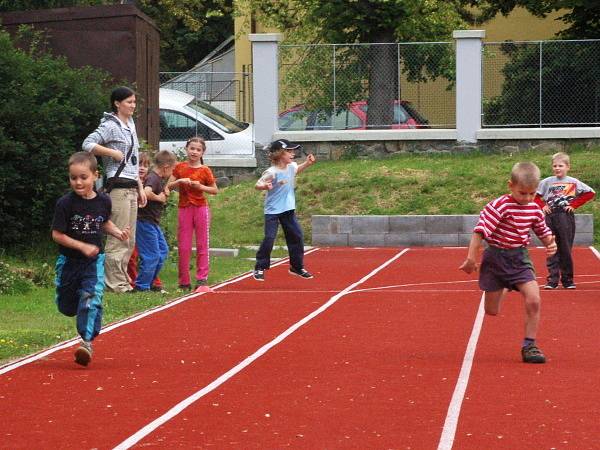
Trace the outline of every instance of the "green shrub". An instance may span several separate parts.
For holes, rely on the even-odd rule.
[[[0,294],[23,294],[29,292],[32,288],[32,283],[21,274],[18,270],[13,268],[7,263],[0,260]]]
[[[32,266],[16,269],[17,273],[22,277],[28,280],[33,284],[39,287],[52,287],[54,284],[54,276],[55,278],[54,268],[47,263],[41,264],[36,264]]]
[[[91,67],[77,69],[70,67],[64,58],[52,56],[40,50],[40,35],[23,29],[15,40],[23,45],[27,36],[28,50],[17,48],[6,31],[0,28],[0,110],[0,228],[0,247],[12,247],[32,244],[43,234],[48,233],[56,199],[68,190],[67,159],[74,152],[80,150],[83,139],[97,126],[108,96],[107,74]]]

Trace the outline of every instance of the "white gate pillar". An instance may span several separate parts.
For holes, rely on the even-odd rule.
[[[481,129],[482,119],[482,41],[485,36],[485,30],[457,30],[453,32],[453,37],[456,41],[456,119],[457,141],[462,142],[473,143],[477,141],[476,132]]]
[[[265,146],[272,141],[273,134],[278,128],[279,89],[278,64],[278,43],[283,39],[283,35],[278,33],[264,33],[262,34],[250,34],[249,39],[252,45],[253,100],[255,140]]]

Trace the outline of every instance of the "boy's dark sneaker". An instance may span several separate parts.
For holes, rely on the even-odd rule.
[[[565,289],[576,289],[576,285],[573,283],[567,283],[563,284],[563,286]]]
[[[167,290],[166,291],[162,285],[153,285],[150,290],[154,292],[158,292],[162,294],[167,294],[169,293]]]
[[[534,344],[529,344],[521,349],[522,356],[523,362],[528,363],[545,363],[546,360],[544,355],[538,347]]]
[[[132,294],[143,292],[147,292],[151,290],[149,289],[145,290],[140,288],[136,286],[134,286],[132,290],[128,291],[128,293],[134,293]]]
[[[186,284],[188,285],[180,285],[178,286],[180,290],[185,291],[191,291],[192,288],[190,284]]]
[[[83,341],[80,345],[75,352],[74,356],[75,358],[75,362],[83,366],[87,366],[90,362],[92,358],[92,347],[91,342]]]
[[[289,268],[289,273],[306,279],[310,279],[313,278],[313,275],[304,269],[296,269],[292,267]]]
[[[551,289],[556,289],[558,288],[558,284],[556,283],[547,283],[544,287],[544,289],[550,290]]]
[[[255,269],[253,272],[253,278],[258,281],[263,281],[265,280],[264,275],[264,270],[259,269]]]

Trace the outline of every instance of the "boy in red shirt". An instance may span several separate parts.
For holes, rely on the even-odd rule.
[[[499,314],[501,301],[509,290],[517,290],[523,295],[526,315],[525,326],[525,337],[521,351],[523,363],[545,363],[545,356],[535,343],[540,317],[540,293],[533,266],[529,258],[527,247],[530,241],[529,233],[531,228],[546,247],[548,256],[556,253],[556,246],[552,233],[545,223],[544,214],[534,200],[540,177],[540,170],[535,164],[528,162],[514,164],[508,185],[511,192],[500,197],[487,204],[481,212],[470,242],[467,259],[459,268],[469,274],[478,269],[477,258],[479,250],[484,240],[489,244],[483,254],[479,279],[480,288],[484,291],[485,313],[491,315]]]

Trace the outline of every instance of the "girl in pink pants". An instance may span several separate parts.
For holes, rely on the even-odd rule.
[[[194,233],[196,238],[196,269],[195,292],[204,292],[209,290],[207,281],[209,270],[209,245],[210,211],[204,193],[215,195],[218,191],[214,177],[210,168],[203,163],[203,155],[205,151],[205,141],[199,137],[193,137],[188,140],[186,144],[187,161],[181,162],[176,165],[168,184],[169,189],[177,189],[179,193],[178,228],[177,233],[179,258],[178,267],[179,287],[184,290],[192,290],[189,270],[193,237]]]

